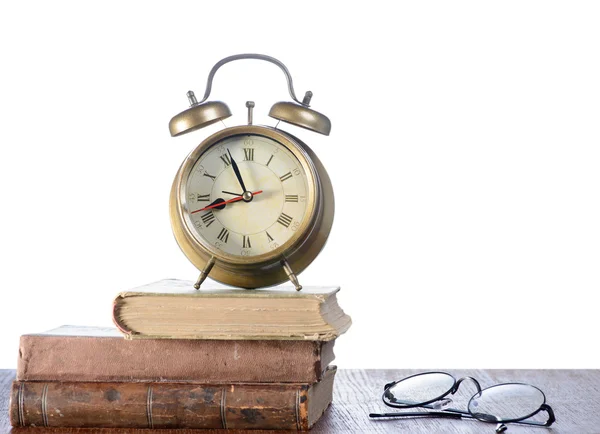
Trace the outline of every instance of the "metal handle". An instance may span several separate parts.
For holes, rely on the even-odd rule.
[[[313,96],[311,91],[306,92],[303,102],[298,100],[295,94],[293,86],[292,78],[288,70],[284,64],[278,60],[270,56],[259,54],[239,54],[224,58],[215,64],[211,70],[208,76],[206,88],[204,96],[202,100],[197,103],[200,104],[207,100],[211,92],[213,78],[219,68],[225,64],[236,60],[247,59],[254,59],[267,61],[276,65],[282,70],[286,77],[288,85],[289,94],[294,101],[306,107],[309,107],[311,97]]]

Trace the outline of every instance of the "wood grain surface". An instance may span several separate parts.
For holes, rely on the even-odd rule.
[[[459,434],[494,433],[495,425],[472,420],[416,419],[384,420],[369,420],[368,412],[391,412],[380,400],[383,384],[425,370],[339,370],[335,380],[334,402],[329,410],[310,432],[313,433],[392,433],[396,432],[417,433],[455,433]],[[525,382],[537,386],[545,392],[548,404],[553,408],[557,422],[550,428],[529,427],[510,423],[508,433],[522,434],[526,433],[579,434],[600,434],[600,370],[447,370],[457,377],[468,375],[477,378],[483,387],[504,382]],[[23,434],[65,433],[98,434],[126,433],[131,434],[189,434],[199,431],[185,430],[54,429],[32,428],[11,429],[8,418],[8,404],[10,385],[14,377],[14,370],[0,370],[0,433]],[[453,399],[456,407],[464,406],[475,390],[471,384],[463,383]],[[276,431],[234,431],[238,433],[272,434]],[[218,433],[224,430],[205,430],[204,433]]]

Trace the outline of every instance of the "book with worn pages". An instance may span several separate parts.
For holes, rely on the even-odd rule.
[[[239,340],[235,341],[158,339],[126,340],[116,328],[76,326],[64,326],[42,333],[21,335],[16,379],[20,381],[143,382],[175,382],[224,384],[238,382],[267,382],[312,383],[320,380],[326,368],[334,359],[333,347],[335,341],[257,340]]]
[[[114,301],[113,321],[128,339],[146,339],[150,338],[173,339],[264,340],[298,340],[331,341],[347,331],[351,324],[351,320],[338,305],[336,296],[339,287],[304,287],[302,291],[297,291],[292,287],[279,287],[272,289],[251,290],[220,288],[195,290],[191,281],[164,280],[119,294]]]
[[[330,367],[320,382],[309,384],[279,383],[261,384],[245,383],[220,386],[176,383],[147,383],[29,382],[15,381],[12,386],[10,404],[10,418],[12,426],[63,427],[144,428],[255,429],[309,430],[331,404],[335,367]]]

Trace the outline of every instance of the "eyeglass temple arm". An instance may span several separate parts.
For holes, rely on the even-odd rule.
[[[393,382],[391,382],[384,385],[384,391],[388,389],[390,387],[397,383],[397,381]]]
[[[552,425],[556,421],[554,413],[551,407],[546,404],[540,406],[539,411],[544,411],[548,413],[548,420],[545,422],[532,421],[528,420],[523,420],[515,421],[514,423],[532,426],[545,426],[547,427]]]
[[[529,421],[525,420],[519,421],[517,423],[529,425],[546,426],[550,426],[556,421],[554,413],[552,409],[549,405],[545,404],[542,404],[539,411],[545,411],[548,415],[548,420],[544,423],[539,422],[535,421]]]
[[[556,421],[554,413],[552,409],[549,405],[545,404],[544,403],[541,407],[541,410],[547,412],[549,417],[548,421],[545,424],[545,426],[549,426],[553,424]]]
[[[370,413],[368,417],[375,418],[387,418],[418,417],[438,417],[460,419],[464,416],[460,413],[456,413],[440,412],[432,411],[430,412],[408,412],[386,413]]]

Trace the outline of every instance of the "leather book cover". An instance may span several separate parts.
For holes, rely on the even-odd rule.
[[[179,382],[221,384],[242,382],[313,383],[320,380],[325,369],[334,359],[333,342],[305,341],[246,340],[236,341],[206,340],[127,340],[114,328],[63,326],[46,333],[21,335],[17,371],[17,381],[105,382]]]
[[[176,383],[139,383],[27,382],[15,381],[12,386],[10,402],[10,418],[12,426],[114,428],[187,428],[308,430],[323,414],[331,402],[335,367],[330,367],[320,382],[309,384],[250,384],[204,385]]]

